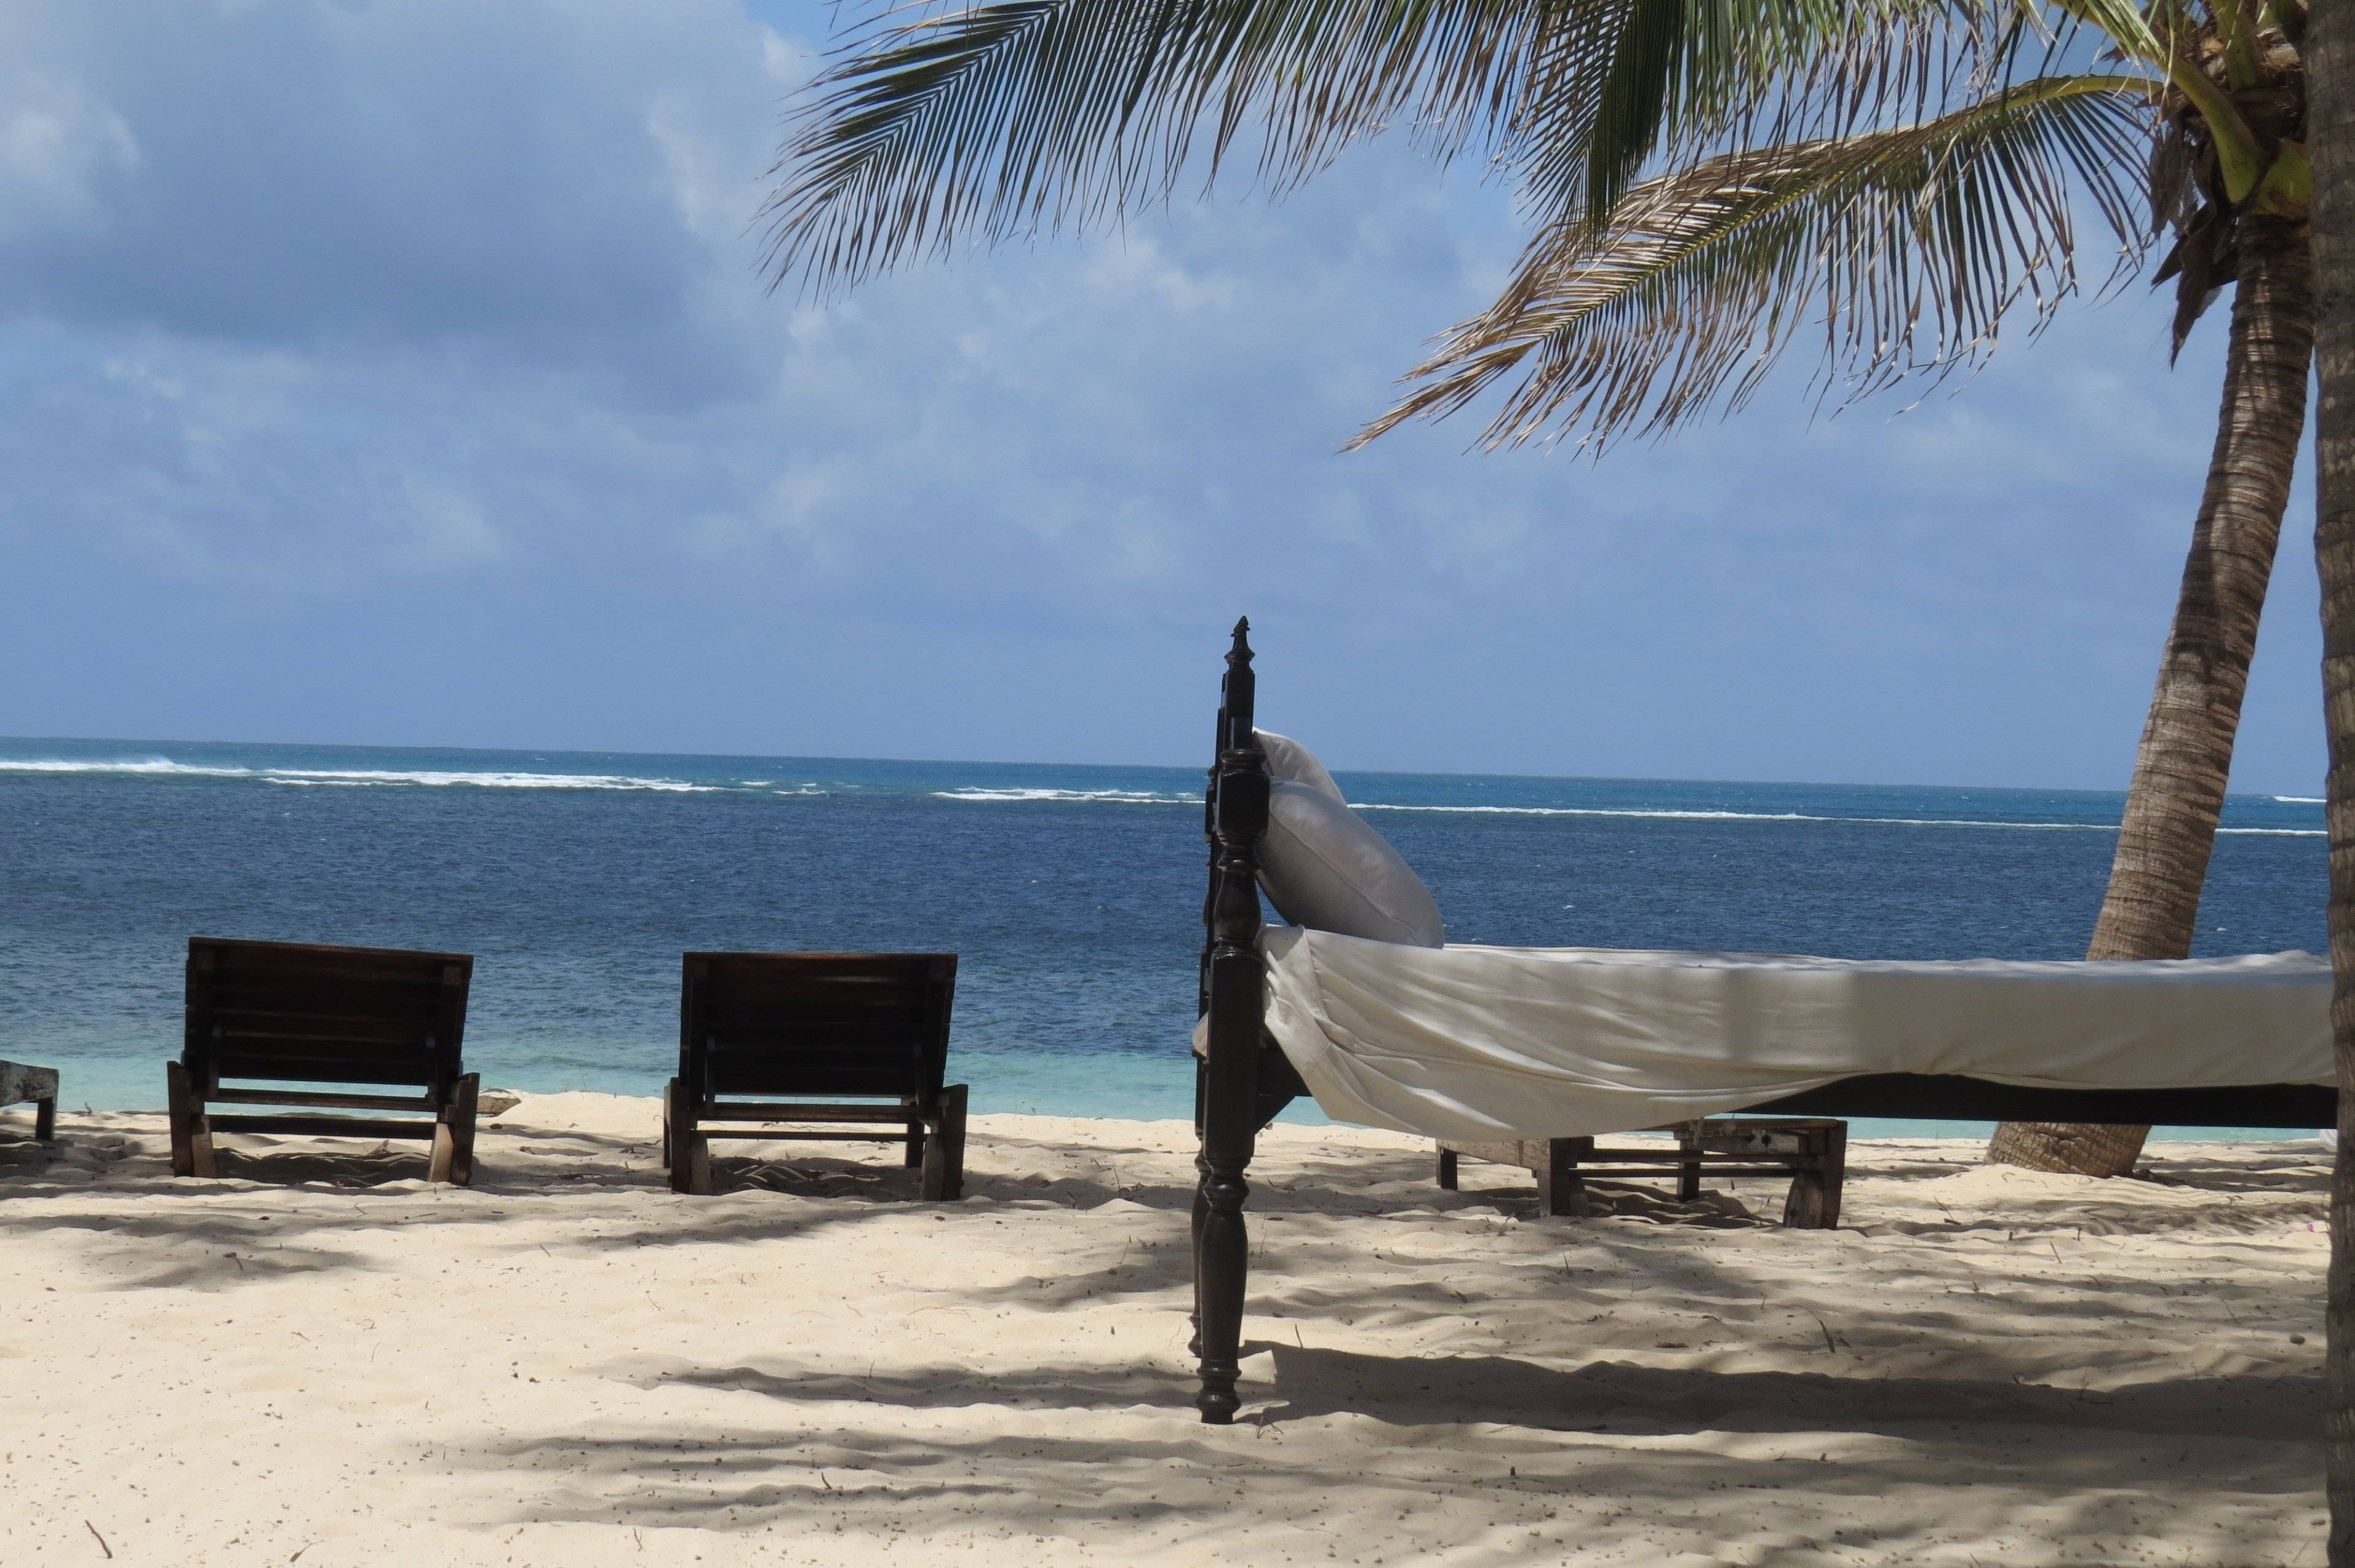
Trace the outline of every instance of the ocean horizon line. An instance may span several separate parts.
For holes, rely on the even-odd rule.
[[[0,748],[39,747],[300,751],[527,758],[543,761],[611,759],[888,767],[967,767],[1126,773],[1203,773],[1203,765],[1188,763],[1072,761],[980,757],[928,757],[816,752],[710,752],[518,745],[500,746],[407,742],[261,741],[228,739],[0,735]],[[1680,775],[1646,773],[1488,772],[1451,769],[1332,766],[1335,773],[1370,782],[1389,778],[1564,784],[1934,792],[2125,799],[2124,787]],[[38,757],[0,755],[0,772],[168,771],[177,760],[166,756]],[[2258,788],[2227,792],[2227,801],[2320,805],[2325,797]],[[587,773],[549,773],[551,778],[619,776]],[[240,770],[293,774],[304,770],[266,768]],[[632,781],[645,788],[669,782],[649,778]],[[202,773],[202,764],[179,764],[181,772]],[[519,774],[519,770],[484,770]]]

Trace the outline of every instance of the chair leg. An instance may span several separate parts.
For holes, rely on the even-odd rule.
[[[712,1189],[708,1139],[700,1134],[694,1110],[687,1104],[680,1080],[673,1078],[666,1089],[664,1117],[664,1151],[672,1190],[680,1193],[709,1193]]]
[[[182,1177],[193,1175],[194,1171],[189,1079],[184,1065],[177,1061],[166,1061],[167,1115],[173,1175]]]
[[[923,1140],[923,1156],[918,1181],[918,1199],[923,1201],[941,1201],[946,1187],[946,1152],[939,1134],[933,1134]]]
[[[1455,1191],[1459,1189],[1459,1157],[1458,1152],[1443,1145],[1437,1149],[1435,1178],[1437,1186],[1444,1190]]]
[[[943,1089],[937,1130],[923,1139],[920,1197],[926,1201],[958,1201],[963,1196],[964,1157],[967,1113],[968,1085],[957,1084]]]
[[[184,1063],[175,1061],[166,1062],[167,1093],[167,1120],[170,1132],[173,1173],[176,1176],[218,1177],[217,1163],[203,1105]]]
[[[474,1173],[474,1157],[479,1093],[479,1074],[468,1073],[458,1078],[452,1105],[445,1109],[444,1117],[452,1146],[447,1179],[455,1185],[470,1185]]]
[[[910,1168],[919,1168],[923,1162],[928,1136],[925,1122],[922,1118],[911,1120],[906,1125],[906,1134],[903,1148],[903,1165]]]

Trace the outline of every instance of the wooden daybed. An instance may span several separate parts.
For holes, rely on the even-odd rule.
[[[1204,820],[1209,852],[1199,996],[1203,1025],[1197,1058],[1198,1188],[1192,1209],[1196,1340],[1200,1386],[1196,1403],[1205,1423],[1229,1424],[1240,1406],[1237,1384],[1248,1266],[1244,1210],[1256,1135],[1307,1085],[1266,1028],[1268,982],[1261,945],[1260,851],[1269,824],[1270,773],[1254,725],[1254,677],[1246,621],[1237,623],[1226,665]],[[2311,1129],[2337,1125],[2337,1094],[2330,1086],[2296,1083],[2140,1090],[2036,1088],[1949,1073],[1861,1073],[1741,1108],[1793,1118],[1882,1117]]]

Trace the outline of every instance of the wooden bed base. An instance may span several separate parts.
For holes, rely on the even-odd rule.
[[[1656,1130],[1675,1132],[1677,1147],[1599,1147],[1592,1136],[1529,1139],[1500,1143],[1438,1143],[1436,1179],[1441,1189],[1456,1190],[1459,1160],[1468,1158],[1524,1168],[1537,1177],[1540,1215],[1583,1218],[1590,1212],[1584,1179],[1674,1176],[1678,1200],[1689,1202],[1700,1196],[1703,1173],[1722,1177],[1788,1177],[1790,1184],[1780,1222],[1787,1228],[1832,1229],[1838,1225],[1845,1170],[1847,1123],[1836,1118],[1743,1117],[1708,1118]]]
[[[1258,945],[1263,922],[1256,877],[1270,802],[1266,757],[1254,738],[1255,682],[1247,619],[1237,622],[1228,655],[1205,806],[1209,869],[1197,1003],[1207,1022],[1204,1051],[1197,1057],[1198,1186],[1192,1206],[1195,1340],[1200,1387],[1195,1403],[1207,1424],[1230,1424],[1241,1406],[1237,1385],[1248,1270],[1247,1174],[1258,1131],[1306,1087],[1263,1029],[1264,975]],[[2148,1091],[2033,1090],[1955,1075],[1864,1074],[1754,1107],[1756,1112],[1810,1118],[1873,1117],[2093,1124],[2317,1128],[2338,1125],[2336,1090],[2298,1084]],[[1837,1223],[1837,1179],[1826,1203]],[[1549,1148],[1544,1169],[1554,1171],[1560,1157]]]

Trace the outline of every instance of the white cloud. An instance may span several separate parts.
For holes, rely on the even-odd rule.
[[[474,497],[448,488],[418,473],[405,473],[400,477],[408,537],[398,553],[410,564],[434,570],[460,568],[498,560],[506,553],[506,541],[490,523],[482,504]]]
[[[112,187],[136,172],[143,160],[138,144],[123,116],[80,85],[37,70],[0,74],[0,245],[44,232],[99,240],[109,232],[114,214]]]

